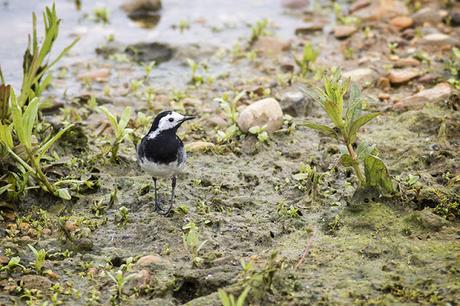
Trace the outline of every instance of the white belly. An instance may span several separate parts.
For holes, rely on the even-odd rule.
[[[179,173],[180,173],[183,168],[185,164],[186,163],[179,164],[175,161],[168,164],[159,164],[146,160],[144,160],[139,162],[140,167],[147,173],[153,176],[154,177],[158,177],[169,178],[175,176]]]

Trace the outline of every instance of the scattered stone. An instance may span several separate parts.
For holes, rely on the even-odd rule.
[[[295,34],[298,35],[308,35],[315,32],[322,31],[325,25],[326,25],[326,21],[324,21],[320,20],[320,21],[307,22],[301,27],[295,29]]]
[[[282,0],[281,2],[282,6],[291,9],[300,9],[305,7],[309,4],[309,0]]]
[[[286,92],[283,96],[280,103],[284,114],[286,113],[292,116],[304,116],[308,115],[310,108],[311,104],[311,100],[306,97],[302,92],[298,91],[294,91],[292,92]]]
[[[399,59],[395,62],[394,67],[397,68],[411,67],[415,67],[420,65],[420,61],[416,60],[418,59],[410,58],[402,58],[404,59]]]
[[[135,288],[140,289],[144,289],[148,287],[150,283],[152,277],[151,273],[147,270],[143,269],[141,270],[135,274],[133,276],[127,283],[125,288],[128,292]]]
[[[412,18],[407,16],[399,16],[392,19],[391,18],[390,24],[395,27],[399,30],[403,30],[412,26],[414,22]]]
[[[369,68],[359,68],[354,70],[353,70],[343,73],[343,77],[346,78],[350,78],[352,82],[357,83],[362,85],[369,84],[373,84],[378,78],[378,73],[373,70]]]
[[[339,39],[343,39],[348,37],[355,33],[358,30],[356,26],[352,25],[341,25],[334,27],[334,36]]]
[[[247,133],[250,128],[256,126],[266,126],[266,130],[269,132],[273,132],[277,130],[282,127],[283,113],[281,107],[277,100],[273,98],[264,98],[266,99],[259,100],[246,107],[240,114],[237,122],[239,127],[243,132]]]
[[[443,227],[449,223],[447,220],[437,215],[432,212],[432,208],[426,208],[422,210],[414,212],[410,216],[406,218],[406,222],[408,222],[427,230],[434,231],[439,231]]]
[[[226,126],[227,126],[227,121],[223,118],[221,116],[215,115],[213,116],[212,116],[207,119],[209,123],[213,126],[217,127],[222,128]]]
[[[21,282],[23,283],[23,287],[30,290],[33,289],[39,290],[43,292],[47,292],[52,285],[52,282],[47,278],[43,276],[35,275],[25,275],[21,277]]]
[[[71,220],[67,220],[64,225],[64,227],[67,231],[71,233],[75,232],[78,228],[78,226],[75,222]]]
[[[10,259],[6,256],[0,256],[0,265],[4,265],[8,264],[9,260]]]
[[[391,86],[390,81],[387,77],[380,77],[377,83],[378,88],[383,89],[381,90],[386,90],[390,89]]]
[[[286,51],[290,49],[290,42],[282,40],[276,37],[270,36],[262,36],[253,44],[253,49],[262,54],[265,56],[275,56],[280,54],[284,51]]]
[[[436,10],[434,8],[428,7],[424,7],[412,15],[412,17],[416,25],[422,25],[426,23],[430,23],[434,25],[439,23],[442,19],[442,15]]]
[[[360,8],[353,11],[353,15],[367,21],[377,21],[383,19],[388,19],[397,16],[404,15],[408,15],[409,13],[408,9],[403,1],[395,0],[381,0],[377,1],[373,1],[368,5],[363,6]]]
[[[356,0],[350,7],[350,12],[352,13],[358,10],[366,7],[370,5],[371,3],[371,1],[369,0]]]
[[[452,92],[451,86],[447,83],[441,83],[430,89],[425,89],[414,95],[408,97],[396,103],[393,107],[398,110],[413,109],[418,109],[423,107],[427,103],[437,103],[443,101],[447,99],[451,96]]]
[[[101,68],[103,69],[98,69],[92,70],[88,72],[84,72],[77,75],[77,79],[81,81],[92,80],[92,81],[101,82],[107,82],[110,75],[110,70],[106,68]]]
[[[142,257],[137,261],[136,266],[140,268],[159,268],[163,266],[167,263],[162,257],[155,255],[147,255]]]
[[[378,99],[381,101],[387,101],[389,100],[391,96],[389,94],[385,93],[379,93],[378,95]]]
[[[433,34],[428,34],[424,36],[422,40],[422,44],[428,45],[436,48],[440,46],[441,45],[454,45],[458,43],[459,42],[450,36],[442,33],[431,33]]]
[[[194,141],[196,142],[188,143],[186,145],[186,151],[189,152],[205,152],[215,147],[215,144],[211,143],[212,142],[200,141]]]
[[[391,83],[392,84],[397,85],[405,83],[419,76],[420,72],[416,70],[410,69],[395,69],[391,71],[390,72],[388,76],[388,77]]]
[[[60,278],[60,276],[56,273],[51,270],[47,270],[46,269],[45,274],[52,279],[55,279],[56,280]]]
[[[166,44],[155,42],[151,43],[139,43],[130,45],[125,49],[125,53],[127,53],[134,61],[139,62],[150,62],[154,61],[158,64],[169,61],[173,56],[175,52],[173,48]]]
[[[29,230],[30,228],[30,224],[26,222],[22,222],[19,224],[19,228],[20,230],[25,232]]]
[[[257,152],[258,154],[259,148],[258,141],[256,137],[246,137],[242,142],[241,146],[241,150],[244,154],[251,155],[255,155]]]

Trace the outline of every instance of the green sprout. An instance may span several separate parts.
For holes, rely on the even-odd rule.
[[[222,306],[244,306],[247,296],[251,288],[248,285],[241,293],[237,300],[236,298],[235,300],[235,296],[231,294],[226,293],[223,289],[219,289],[218,291],[218,295],[220,300],[222,304]]]
[[[119,209],[118,214],[116,217],[116,222],[120,225],[125,225],[128,223],[129,219],[129,211],[125,206],[121,206]]]
[[[19,257],[11,257],[9,261],[5,266],[0,267],[0,271],[11,271],[17,267],[19,267],[23,269],[23,270],[27,269],[22,265],[20,264],[21,258]]]
[[[218,98],[214,99],[214,101],[219,103],[220,106],[224,112],[225,115],[233,125],[237,123],[238,116],[237,105],[240,100],[246,95],[246,91],[244,90],[240,92],[230,101],[228,95],[229,94],[224,94],[222,98]]]
[[[315,198],[318,192],[318,187],[323,180],[325,174],[321,174],[316,171],[316,167],[312,167],[309,165],[301,164],[299,173],[293,175],[293,179],[300,182],[302,187],[305,186],[306,188],[310,193],[313,199],[314,198]]]
[[[152,72],[155,66],[156,66],[156,62],[155,61],[151,61],[151,62],[144,65],[145,77],[146,80],[149,80]]]
[[[111,113],[105,106],[101,106],[97,109],[101,112],[107,117],[115,134],[115,139],[112,144],[111,151],[111,157],[112,161],[118,160],[118,153],[120,144],[134,131],[127,127],[131,113],[131,107],[126,107],[123,112],[119,120],[117,120],[116,116]]]
[[[34,266],[34,268],[37,273],[41,273],[43,267],[45,263],[45,259],[47,254],[46,250],[43,249],[37,250],[31,245],[29,243],[28,246],[34,254],[35,258],[34,262],[30,263]]]
[[[188,57],[187,62],[191,69],[191,78],[190,83],[197,86],[203,84],[205,81],[205,77],[202,75],[197,73],[200,69],[200,68],[205,72],[207,71],[207,67],[206,65],[202,63],[198,63],[193,60],[189,58]],[[208,78],[209,82],[210,78]]]
[[[103,7],[97,7],[99,8],[94,8],[93,11],[94,20],[97,22],[103,23],[106,24],[110,23],[109,16],[109,12],[107,8]]]
[[[202,248],[206,244],[207,240],[201,242],[199,238],[200,233],[198,228],[195,223],[191,222],[183,227],[184,230],[188,230],[188,232],[183,234],[183,240],[185,248],[189,251],[192,257],[192,262],[194,266],[200,266],[204,260],[199,257],[199,253]]]
[[[452,50],[452,54],[446,63],[446,68],[449,72],[451,76],[448,81],[448,82],[458,90],[460,90],[460,49],[459,49],[455,47]]]
[[[268,28],[269,23],[268,19],[264,19],[257,21],[251,28],[251,34],[250,38],[249,43],[252,44],[258,40],[260,36],[268,35],[267,26]]]
[[[300,70],[300,75],[304,76],[309,72],[311,71],[311,64],[314,63],[319,55],[319,51],[315,49],[311,43],[307,42],[303,48],[302,57],[300,58],[295,57],[295,61],[298,66]]]
[[[377,155],[377,151],[375,147],[361,141],[355,150],[354,146],[357,139],[357,134],[360,128],[380,114],[378,113],[372,113],[362,114],[364,98],[362,97],[358,86],[352,86],[344,108],[344,97],[350,88],[350,79],[342,80],[340,71],[336,70],[331,76],[326,76],[324,80],[324,87],[315,89],[311,92],[306,92],[319,102],[320,105],[334,125],[334,128],[326,125],[311,122],[307,122],[305,125],[318,131],[323,134],[334,137],[342,143],[340,147],[341,154],[340,161],[345,167],[352,167],[358,180],[360,187],[373,187],[379,189],[380,191],[393,192],[393,185],[392,180],[384,163]],[[363,164],[364,174],[363,174],[360,164]]]
[[[121,299],[123,295],[123,289],[127,282],[136,276],[133,274],[125,276],[122,270],[118,270],[114,275],[112,272],[108,272],[107,274],[111,280],[115,283],[115,291],[116,293],[115,298],[117,299]]]
[[[248,129],[249,133],[254,135],[258,137],[257,138],[261,143],[265,143],[268,142],[269,138],[269,136],[266,130],[266,125],[265,125],[261,127],[258,126],[254,126]]]

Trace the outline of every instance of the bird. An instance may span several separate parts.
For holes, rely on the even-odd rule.
[[[142,139],[137,148],[137,162],[142,170],[152,176],[154,184],[155,200],[154,207],[159,214],[168,215],[172,208],[175,194],[176,182],[176,178],[185,165],[187,157],[183,142],[176,134],[177,130],[184,122],[196,118],[193,116],[186,116],[173,111],[167,110],[157,114],[148,133]],[[158,197],[157,182],[157,178],[171,179],[172,189],[169,208],[165,209]]]

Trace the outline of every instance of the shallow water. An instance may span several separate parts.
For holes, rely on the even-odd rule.
[[[73,1],[57,0],[56,5],[58,15],[62,20],[62,25],[60,31],[60,38],[56,41],[54,52],[61,50],[77,36],[81,37],[78,44],[63,63],[83,62],[96,58],[95,49],[105,44],[108,36],[113,33],[116,42],[125,45],[140,42],[159,42],[168,43],[174,46],[189,45],[201,45],[230,48],[239,38],[246,37],[250,34],[250,25],[261,19],[266,18],[275,24],[275,33],[282,38],[288,38],[294,35],[293,29],[303,21],[283,8],[280,1],[245,0],[229,1],[202,0],[194,1],[192,5],[185,1],[173,0],[163,1],[163,7],[160,12],[161,16],[158,24],[154,27],[149,29],[143,28],[140,24],[130,20],[120,6],[124,1],[119,0],[107,1],[84,1],[79,11]],[[15,31],[0,31],[0,40],[4,42],[0,48],[0,54],[1,64],[6,80],[18,87],[22,76],[22,56],[27,44],[27,38],[32,28],[31,12],[41,12],[45,5],[51,5],[53,1],[4,1],[0,10],[0,28],[5,29],[13,28]],[[184,72],[181,65],[166,63],[159,67],[157,76],[171,77]],[[104,7],[109,10],[110,24],[97,23],[93,19],[93,9]],[[182,32],[176,27],[181,21],[186,21],[191,27]],[[38,15],[38,32],[42,34],[42,19]]]

